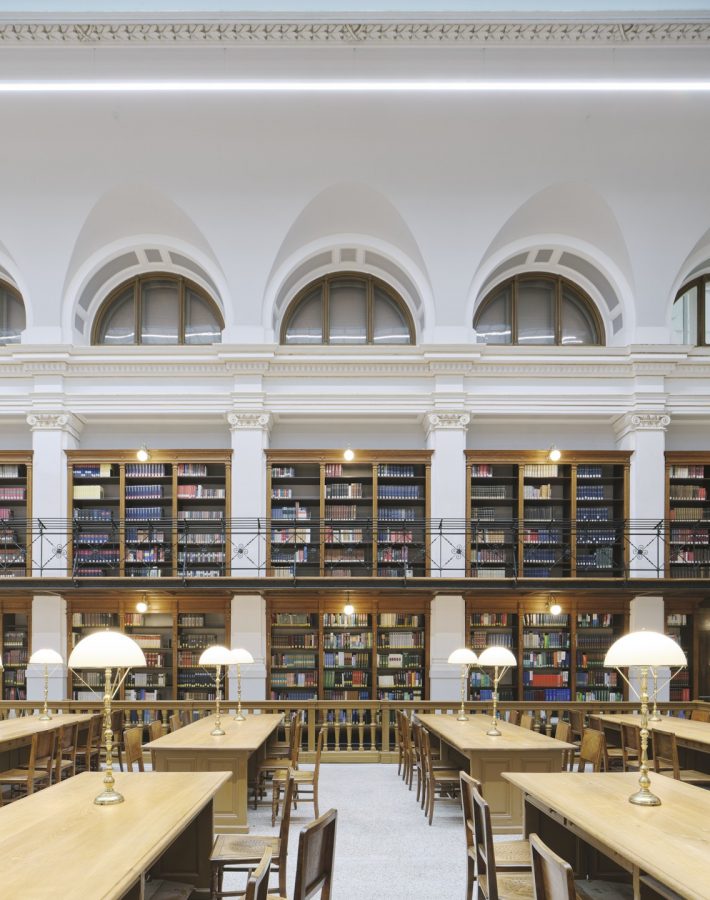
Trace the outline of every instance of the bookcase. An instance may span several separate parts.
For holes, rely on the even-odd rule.
[[[575,664],[576,668],[575,681],[575,700],[580,701],[623,701],[628,693],[622,678],[615,669],[605,668],[603,664],[606,653],[610,646],[628,630],[628,617],[622,612],[606,612],[602,613],[578,610],[576,614]]]
[[[679,643],[686,655],[688,662],[687,667],[679,672],[669,684],[669,700],[674,701],[684,701],[699,698],[699,638],[697,626],[697,611],[696,606],[681,600],[667,600],[665,604],[665,633]]]
[[[666,452],[666,519],[668,523],[668,535],[665,558],[666,578],[710,578],[710,499],[707,494],[710,484],[710,453],[697,452]]]
[[[215,643],[229,645],[230,625],[230,601],[227,596],[205,599],[192,598],[178,599],[157,593],[146,593],[120,597],[77,598],[68,600],[68,645],[70,649],[81,639],[94,631],[109,628],[123,631],[139,643],[146,656],[146,667],[131,669],[122,688],[122,699],[142,701],[197,700],[213,700],[215,696],[215,669],[199,667],[198,661],[203,649]],[[82,679],[69,672],[68,692],[71,698],[81,700],[96,699],[103,691],[103,672],[91,670],[79,673]],[[148,602],[148,610],[144,613],[136,612],[136,603],[139,599]],[[224,672],[223,694],[226,698],[227,678]]]
[[[267,695],[276,700],[310,700],[351,701],[376,699],[399,700],[425,700],[428,693],[428,644],[429,600],[392,597],[372,597],[344,592],[336,598],[315,595],[307,599],[273,596],[268,599],[267,615],[270,623],[268,652]],[[343,608],[348,601],[356,608],[353,614],[345,614]]]
[[[551,463],[545,451],[466,451],[469,539],[467,543],[467,572],[474,578],[499,579],[518,577],[543,578],[591,577],[618,578],[626,575],[627,553],[624,538],[624,522],[628,515],[629,467],[630,452],[622,451],[565,452],[559,462]]]
[[[0,614],[2,622],[2,658],[4,669],[0,674],[3,700],[27,700],[26,674],[30,653],[31,615],[31,600],[4,598],[0,606]]]
[[[267,505],[271,536],[267,544],[267,570],[272,577],[316,576],[323,577],[412,577],[428,575],[428,523],[431,451],[357,451],[353,461],[344,461],[342,451],[280,451],[267,451]]]
[[[469,611],[467,618],[469,625],[470,647],[478,656],[487,646],[504,646],[518,657],[518,639],[519,617],[517,611],[495,610],[495,603],[491,602],[485,611]],[[492,700],[493,684],[491,673],[474,667],[470,671],[469,688],[469,700]],[[499,699],[509,701],[516,700],[518,695],[517,683],[518,677],[516,670],[511,668],[505,674],[499,685]]]
[[[32,507],[32,452],[22,453],[7,451],[0,451],[0,578],[22,577],[31,575],[31,557],[32,535],[31,531]]]
[[[68,451],[69,514],[73,524],[73,536],[69,556],[70,572],[77,577],[211,577],[229,575],[231,554],[229,542],[231,455],[228,451],[187,451],[151,451],[151,461],[137,463],[133,451]]]

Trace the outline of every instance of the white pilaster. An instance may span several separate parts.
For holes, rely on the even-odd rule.
[[[254,658],[254,664],[241,666],[242,700],[263,700],[266,696],[266,603],[261,594],[233,595],[231,606],[231,648],[241,647],[248,650]],[[236,673],[234,667],[230,667],[229,701],[235,700],[237,695]]]
[[[32,629],[30,645],[32,653],[42,649],[52,649],[57,651],[66,663],[67,653],[66,601],[61,595],[34,595],[32,603]],[[27,699],[32,700],[42,700],[44,696],[44,666],[29,666],[27,672]],[[66,665],[49,668],[49,700],[57,700],[66,698]]]
[[[630,632],[642,630],[660,632],[662,635],[665,631],[665,616],[664,601],[662,596],[639,596],[630,601]],[[658,680],[659,686],[658,701],[665,701],[669,699],[670,692],[669,687],[666,683],[670,674],[669,669],[664,667],[658,670]],[[639,687],[638,673],[634,669],[630,674],[630,680],[637,691]],[[652,683],[648,686],[652,688]]]
[[[33,574],[38,577],[55,577],[67,574],[66,563],[66,551],[71,532],[59,525],[59,520],[66,521],[68,516],[67,485],[67,459],[64,451],[77,448],[81,424],[75,416],[65,411],[33,411],[26,416],[32,432],[33,466],[32,518],[41,522],[45,530],[41,539],[34,542],[32,550]]]
[[[430,700],[457,701],[460,697],[460,667],[448,664],[447,660],[452,651],[468,645],[465,624],[465,601],[461,595],[441,595],[434,596],[431,603],[430,634]]]
[[[267,533],[266,520],[266,465],[264,451],[268,448],[272,417],[269,412],[251,411],[232,411],[226,415],[232,437],[232,477],[231,514],[233,519],[240,520],[238,527],[232,530],[232,573],[236,575],[253,576],[265,573],[265,558]]]
[[[427,448],[433,451],[431,469],[431,573],[434,577],[438,575],[465,576],[465,530],[466,508],[465,458],[467,427],[470,421],[470,415],[464,412],[435,410],[426,414],[424,422],[426,428]],[[442,522],[442,533],[438,533],[438,524]]]
[[[670,417],[662,411],[637,411],[625,414],[615,424],[618,445],[620,449],[632,451],[630,466],[630,517],[633,523],[630,532],[630,565],[632,577],[663,577],[664,545],[654,530],[657,523],[662,523],[665,512],[665,432],[670,422]]]

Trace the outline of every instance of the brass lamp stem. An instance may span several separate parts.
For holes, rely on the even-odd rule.
[[[216,736],[220,736],[225,734],[225,732],[221,727],[221,714],[220,710],[221,690],[221,664],[216,664],[216,717],[215,726],[211,732],[211,735]]]
[[[460,722],[469,721],[465,711],[466,687],[468,667],[464,663],[461,668],[461,704],[460,711],[457,717],[457,721],[462,721]]]
[[[492,724],[486,733],[489,736],[500,736],[501,733],[497,726],[498,718],[498,701],[499,697],[498,690],[500,674],[498,666],[494,666],[494,687],[492,695],[493,705],[493,719]]]
[[[648,666],[640,666],[640,673],[641,678],[640,689],[641,713],[641,729],[640,733],[641,745],[639,790],[629,797],[629,802],[637,805],[648,806],[656,806],[661,805],[661,800],[650,791],[650,782],[648,764],[648,739],[649,735],[648,726],[649,719],[648,710]]]
[[[649,721],[656,722],[661,721],[661,717],[658,711],[657,704],[657,694],[658,690],[657,677],[657,670],[653,668],[651,669],[653,680],[653,711]]]
[[[96,805],[109,805],[124,802],[124,797],[115,790],[115,780],[113,774],[112,758],[113,738],[111,723],[111,711],[112,689],[111,668],[107,667],[105,671],[104,706],[104,734],[106,753],[106,768],[103,782],[104,790],[93,800]]]
[[[235,716],[235,721],[242,722],[247,720],[242,711],[241,698],[241,679],[240,664],[236,663],[237,675],[237,695],[238,701],[237,712]]]
[[[39,717],[39,721],[49,721],[52,717],[48,709],[48,666],[45,662],[44,667],[44,703],[42,712]]]

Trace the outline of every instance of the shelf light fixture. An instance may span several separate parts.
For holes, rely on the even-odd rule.
[[[559,616],[562,612],[562,605],[551,597],[548,601],[547,608],[549,613],[554,616]]]
[[[355,611],[355,608],[350,599],[350,594],[348,591],[346,598],[346,602],[343,610],[345,615],[353,615]]]
[[[561,451],[556,445],[552,445],[548,451],[548,459],[552,462],[558,462],[561,458]]]
[[[149,605],[146,598],[146,594],[144,593],[141,598],[136,604],[136,611],[141,614],[147,613],[149,609]]]
[[[349,445],[343,452],[343,458],[349,462],[353,460],[355,455],[353,451]]]
[[[141,462],[146,462],[150,460],[151,456],[146,444],[144,442],[136,453],[137,459]]]

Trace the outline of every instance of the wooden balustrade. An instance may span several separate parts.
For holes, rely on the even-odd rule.
[[[397,736],[396,710],[414,713],[456,714],[460,704],[454,701],[415,701],[398,703],[386,701],[316,701],[298,702],[268,701],[246,701],[242,706],[252,714],[282,712],[287,715],[296,711],[304,716],[303,743],[303,760],[308,762],[314,759],[319,728],[328,727],[327,750],[323,755],[324,762],[391,762],[396,760]],[[639,706],[632,702],[567,702],[545,703],[506,702],[499,705],[500,713],[504,718],[508,710],[517,709],[534,717],[536,729],[551,735],[558,718],[569,718],[569,711],[580,710],[587,714],[634,712]],[[190,720],[214,713],[214,702],[182,701],[150,702],[114,701],[113,708],[124,710],[127,721],[147,726],[149,722],[159,718],[167,725],[170,715],[187,711]],[[0,719],[16,716],[31,715],[39,711],[41,704],[36,701],[0,701]],[[48,703],[51,712],[102,712],[102,702],[60,700]],[[658,703],[660,712],[689,717],[693,709],[710,709],[710,703],[692,701]],[[486,702],[472,702],[465,704],[469,715],[491,715],[491,704]],[[232,715],[235,710],[233,702],[229,700],[223,707],[224,715]]]

